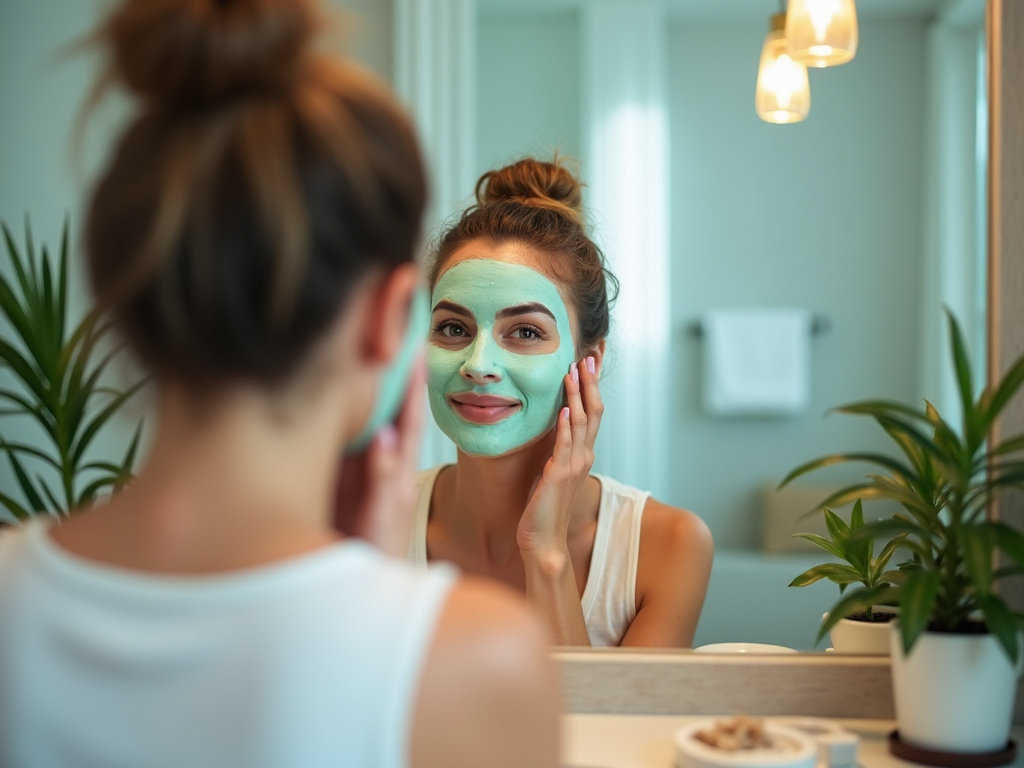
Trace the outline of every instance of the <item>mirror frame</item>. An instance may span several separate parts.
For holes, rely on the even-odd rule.
[[[989,127],[988,294],[988,380],[995,381],[1004,374],[1008,365],[1024,353],[1024,256],[1024,218],[1020,215],[1024,200],[1024,140],[1019,127],[1024,124],[1024,49],[1024,4],[1007,0],[988,0],[986,10],[986,38],[988,47]],[[1003,521],[1024,530],[1024,493],[1009,491],[989,511],[990,518]],[[1018,396],[1006,409],[994,429],[994,438],[1024,433],[1024,397]],[[1016,577],[1000,582],[999,591],[1015,610],[1024,612],[1024,577]],[[1014,723],[1024,723],[1024,680],[1018,680]]]

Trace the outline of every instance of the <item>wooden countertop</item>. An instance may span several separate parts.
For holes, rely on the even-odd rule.
[[[684,724],[708,717],[654,715],[568,714],[563,716],[563,754],[561,762],[564,768],[673,768],[675,756],[672,738],[674,731]],[[862,720],[841,719],[833,721],[861,737],[857,761],[862,768],[921,768],[915,764],[894,757],[889,753],[886,737],[896,726],[892,720]],[[1014,768],[1024,768],[1024,726],[1014,726],[1013,735],[1019,746]]]

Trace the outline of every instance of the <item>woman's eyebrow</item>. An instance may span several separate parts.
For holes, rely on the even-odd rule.
[[[439,310],[444,310],[472,319],[473,315],[466,307],[447,300],[441,300],[433,307],[432,312],[435,312]]]
[[[496,319],[503,319],[531,313],[541,313],[549,316],[557,325],[557,321],[554,315],[547,307],[542,304],[534,302],[530,302],[509,307],[503,308],[496,313]]]

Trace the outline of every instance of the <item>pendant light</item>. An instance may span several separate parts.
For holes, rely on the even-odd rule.
[[[858,27],[854,0],[790,0],[785,33],[790,45],[790,54],[794,60],[812,67],[821,68],[842,64],[854,58],[858,43]]]
[[[804,65],[793,60],[785,34],[786,13],[779,13],[771,17],[769,31],[764,41],[757,81],[755,105],[758,116],[763,120],[770,123],[783,124],[799,122],[807,117],[810,106],[810,93],[807,70]]]

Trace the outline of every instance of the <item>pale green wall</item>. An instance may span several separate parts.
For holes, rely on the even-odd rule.
[[[349,23],[347,29],[347,40],[344,44],[342,50],[386,80],[391,81],[393,66],[393,0],[326,0],[327,5],[342,12]]]
[[[95,75],[94,58],[80,55],[59,58],[59,49],[89,31],[97,22],[100,9],[110,5],[108,1],[90,2],[83,0],[2,0],[0,7],[0,147],[0,219],[20,222],[24,212],[29,210],[41,233],[58,231],[65,210],[77,214],[83,197],[84,180],[72,174],[70,155],[73,118]],[[390,0],[333,0],[330,5],[346,13],[346,33],[341,36],[343,49],[383,77],[390,78],[392,51],[392,12]],[[93,169],[112,136],[109,132],[96,138],[83,157],[84,175]],[[110,123],[101,112],[97,121]]]
[[[518,15],[481,14],[477,31],[477,153],[479,173],[527,155],[550,157],[555,151],[576,159],[581,150],[580,60],[578,15],[574,10],[548,14]]]
[[[880,396],[911,402],[917,393],[924,72],[924,28],[922,20],[864,20],[861,24],[861,43],[855,61],[837,68],[811,71],[812,107],[806,122],[781,127],[759,121],[752,106],[763,24],[674,23],[670,32],[673,349],[676,402],[672,414],[673,502],[696,510],[708,521],[719,547],[755,547],[758,535],[755,491],[762,482],[777,482],[799,463],[831,451],[887,446],[878,429],[862,419],[834,415],[822,420],[826,409],[851,400]],[[706,417],[699,406],[700,342],[682,331],[701,311],[724,306],[789,305],[809,308],[828,317],[832,328],[813,342],[812,406],[796,418],[723,420]],[[823,190],[810,186],[822,177],[832,180]],[[836,476],[857,479],[861,472],[851,469]]]

